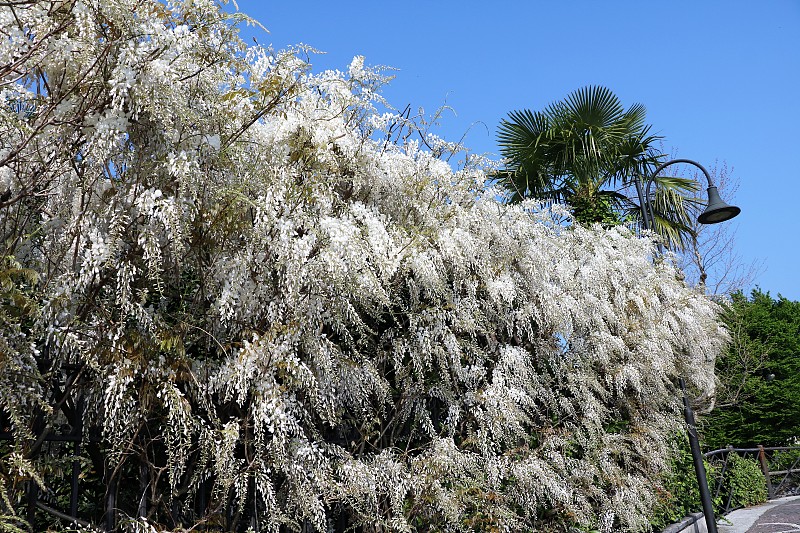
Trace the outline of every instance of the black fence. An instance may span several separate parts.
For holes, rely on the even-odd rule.
[[[758,464],[766,489],[766,498],[771,499],[787,495],[797,492],[800,485],[800,446],[782,447],[768,447],[760,446],[753,448],[737,448],[729,447],[708,452],[704,456],[710,467],[709,477],[714,477],[712,493],[714,499],[718,506],[717,516],[726,514],[740,506],[734,497],[736,488],[731,482],[732,463],[735,461],[734,457],[747,459]]]

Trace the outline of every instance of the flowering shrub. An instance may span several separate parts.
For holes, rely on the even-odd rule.
[[[2,5],[0,51],[0,230],[2,234],[0,390],[4,424],[15,438],[1,465],[4,512],[20,514],[20,484],[33,479],[45,495],[59,480],[39,476],[47,459],[40,435],[82,425],[87,484],[100,484],[104,503],[87,509],[85,519],[98,524],[112,512],[131,532],[194,528],[325,531],[360,526],[366,531],[559,530],[574,526],[610,531],[645,529],[655,497],[649,478],[666,466],[669,437],[680,424],[673,377],[684,374],[694,389],[713,393],[713,361],[726,340],[713,303],[685,286],[669,261],[653,261],[653,244],[623,229],[563,225],[558,211],[542,211],[530,202],[512,206],[500,202],[474,161],[457,171],[435,156],[453,148],[437,138],[414,141],[414,125],[383,109],[378,90],[385,78],[357,57],[346,72],[310,73],[299,52],[245,46],[236,36],[236,20],[209,0],[169,1],[75,0]]]

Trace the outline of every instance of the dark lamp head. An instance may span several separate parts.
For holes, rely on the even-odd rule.
[[[731,219],[737,216],[742,210],[738,207],[729,205],[721,199],[715,185],[707,188],[708,194],[708,207],[698,216],[698,221],[703,224],[713,224],[723,222]]]

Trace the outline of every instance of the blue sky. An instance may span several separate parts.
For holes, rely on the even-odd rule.
[[[302,42],[326,53],[312,58],[314,70],[345,69],[354,55],[365,55],[367,63],[397,68],[396,78],[383,94],[395,108],[423,106],[430,113],[445,103],[456,111],[444,116],[438,135],[456,141],[467,131],[466,144],[475,152],[497,153],[496,127],[509,111],[522,108],[539,109],[585,85],[603,85],[615,92],[626,106],[638,102],[645,105],[654,131],[664,137],[665,150],[712,167],[725,161],[741,184],[734,200],[743,213],[730,224],[736,225],[738,250],[744,261],[763,260],[765,269],[755,281],[762,289],[800,301],[800,152],[797,134],[800,129],[800,0],[730,1],[496,1],[492,2],[454,1],[359,2],[306,0],[300,3],[239,0],[239,9],[260,21],[271,33],[250,29],[247,36],[278,48]]]

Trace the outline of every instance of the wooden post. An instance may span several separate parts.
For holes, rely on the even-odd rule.
[[[771,481],[769,467],[765,451],[763,445],[758,445],[759,451],[758,456],[762,471],[765,478],[768,499],[774,499],[774,493]]]

